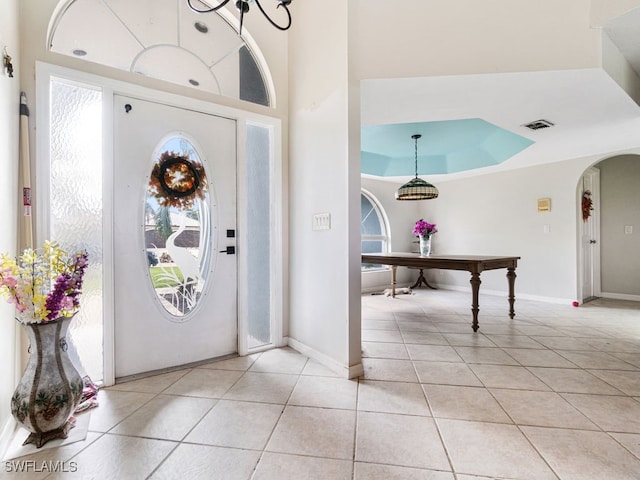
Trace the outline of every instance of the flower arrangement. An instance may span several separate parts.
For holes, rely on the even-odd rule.
[[[416,223],[413,229],[413,234],[417,236],[429,237],[437,232],[436,224],[432,224],[421,219],[416,222]]]
[[[88,263],[87,254],[84,250],[71,255],[61,249],[57,243],[47,241],[40,250],[26,249],[18,259],[0,253],[0,296],[16,306],[17,320],[24,324],[43,323],[62,317],[72,317],[79,309],[83,279]]]

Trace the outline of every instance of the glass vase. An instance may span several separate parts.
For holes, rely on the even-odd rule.
[[[423,257],[429,257],[431,253],[431,236],[420,236],[419,239],[420,256]]]

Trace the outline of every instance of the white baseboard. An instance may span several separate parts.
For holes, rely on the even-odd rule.
[[[4,426],[0,435],[0,459],[4,458],[4,456],[11,443],[14,434],[16,430],[17,424],[14,418],[10,417]]]
[[[624,294],[611,293],[607,292],[603,292],[599,295],[603,298],[622,300],[636,301],[640,301],[640,295]]]
[[[287,337],[287,342],[290,347],[302,354],[318,362],[344,378],[350,379],[355,378],[364,374],[363,364],[361,363],[350,367],[343,365],[324,354],[290,337]]]
[[[519,293],[516,288],[515,296],[516,302],[518,299],[527,300],[540,301],[542,302],[558,304],[564,304],[571,305],[574,299],[569,299],[554,297],[541,296]],[[436,284],[434,286],[439,289],[456,291],[467,292],[471,295],[471,288],[464,286],[445,284]],[[480,290],[480,294],[484,294],[494,296],[501,296],[506,298],[508,296],[508,292],[504,291],[485,289],[481,287]]]

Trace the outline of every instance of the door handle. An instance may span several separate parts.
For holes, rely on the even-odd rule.
[[[229,255],[235,254],[235,246],[227,246],[226,249],[220,251],[220,253],[225,253]]]
[[[596,244],[597,243],[596,240],[590,240],[590,242],[588,243],[592,244]]]

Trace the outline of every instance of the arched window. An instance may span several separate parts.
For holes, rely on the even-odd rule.
[[[388,252],[390,243],[388,223],[382,207],[372,194],[362,189],[361,196],[361,247],[362,253],[376,253]],[[389,267],[379,265],[363,264],[362,270],[384,269]]]
[[[266,106],[274,106],[274,90],[266,63],[257,46],[245,28],[242,37],[238,33],[237,20],[227,8],[205,15],[193,12],[184,0],[142,0],[125,2],[120,0],[60,0],[50,26],[48,45],[51,51],[195,89]]]

